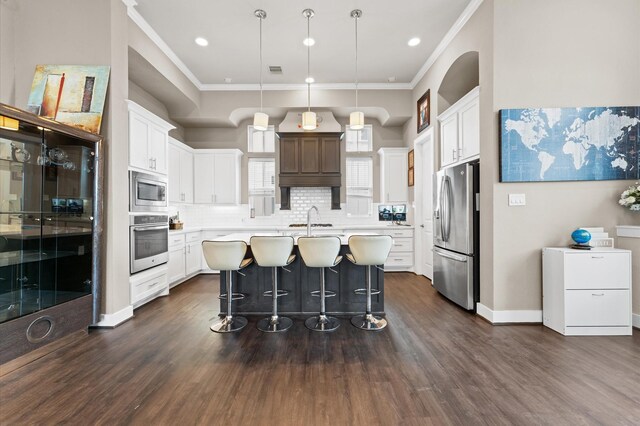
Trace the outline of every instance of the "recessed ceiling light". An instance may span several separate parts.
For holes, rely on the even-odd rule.
[[[388,77],[388,82],[391,82],[392,83],[396,81],[396,77],[394,76],[390,76],[392,77]]]
[[[312,38],[306,38],[303,40],[303,44],[306,46],[311,46],[315,45],[315,40]]]
[[[417,45],[421,42],[420,38],[416,37],[414,37],[408,41],[408,45],[412,47],[418,46]]]
[[[196,38],[195,39],[195,43],[200,46],[204,47],[208,46],[209,43],[208,40],[202,37],[198,37]]]
[[[308,77],[305,79],[305,83],[306,83],[310,84],[315,82],[315,79],[312,77]]]
[[[230,83],[232,82],[232,78],[228,77],[226,77],[225,79],[224,77],[224,82],[226,83]]]

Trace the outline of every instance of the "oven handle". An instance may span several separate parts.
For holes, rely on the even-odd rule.
[[[151,227],[134,227],[133,230],[135,232],[145,231],[154,230],[158,230],[167,229],[168,231],[168,226],[155,226]]]

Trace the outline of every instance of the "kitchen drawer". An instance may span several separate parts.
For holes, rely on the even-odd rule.
[[[384,267],[391,267],[398,266],[409,267],[413,265],[413,253],[391,253],[385,263]]]
[[[414,251],[414,238],[393,238],[393,245],[391,249],[391,253],[412,252]]]
[[[168,244],[169,250],[178,248],[183,247],[184,247],[185,243],[185,235],[183,234],[173,235],[169,234],[169,239]]]
[[[220,231],[214,231],[208,230],[210,231],[202,231],[202,240],[213,240],[219,237],[221,237],[229,234],[232,232]],[[237,231],[232,231],[235,232]]]
[[[191,233],[187,233],[186,236],[186,243],[197,242],[201,241],[202,237],[202,233],[200,232],[193,232]]]
[[[375,230],[372,232],[378,232],[381,234],[385,235],[389,235],[395,238],[412,238],[413,236],[413,229],[384,229],[384,230],[377,231],[379,230]]]
[[[567,290],[565,295],[566,317],[566,327],[575,326],[588,327],[603,326],[629,326],[631,317],[630,306],[630,290]]]
[[[164,268],[164,272],[160,274],[154,274],[148,278],[131,283],[131,303],[135,305],[138,302],[152,295],[161,291],[166,290],[168,282],[167,277],[166,268]]]
[[[630,255],[627,253],[612,253],[595,252],[591,253],[587,253],[565,254],[565,288],[568,289],[628,289],[631,281],[630,274]]]

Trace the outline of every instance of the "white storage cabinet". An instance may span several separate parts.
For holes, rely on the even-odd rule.
[[[129,113],[129,167],[144,171],[166,175],[168,170],[167,156],[168,148],[168,132],[175,127],[169,123],[140,106],[133,101],[127,100]]]
[[[242,151],[236,149],[220,150],[194,150],[194,203],[224,205],[238,205],[240,202],[240,191],[241,161]]]
[[[168,267],[164,264],[145,271],[140,272],[130,276],[130,301],[134,308],[136,308],[160,296],[169,295],[168,276]]]
[[[169,183],[168,188],[169,202],[176,203],[193,203],[194,186],[193,183],[193,149],[182,143],[170,137],[169,139],[168,180]]]
[[[169,232],[169,244],[168,248],[169,252],[169,260],[167,265],[168,269],[168,280],[170,284],[170,287],[173,287],[183,280],[186,276],[185,260],[186,256],[185,236],[183,233],[177,234]]]
[[[479,104],[479,96],[480,88],[477,87],[473,89],[438,117],[440,133],[440,164],[441,168],[446,166],[470,161],[479,158],[480,150]]]
[[[613,249],[594,249],[587,251],[564,248],[544,248],[543,253],[543,321],[544,325],[564,335],[632,335],[631,286],[631,252],[627,250]]]
[[[408,203],[408,148],[381,148],[378,152],[380,159],[380,203],[384,204],[401,203]]]

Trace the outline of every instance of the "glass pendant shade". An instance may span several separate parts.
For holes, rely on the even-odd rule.
[[[302,118],[302,128],[305,130],[315,130],[317,126],[316,115],[316,113],[311,111],[307,111],[303,113]]]
[[[268,124],[269,116],[266,114],[261,112],[257,112],[254,114],[254,118],[253,125],[254,129],[258,131],[266,131],[268,128]]]
[[[350,113],[350,129],[355,130],[360,130],[364,128],[364,113],[360,111],[355,111]]]

